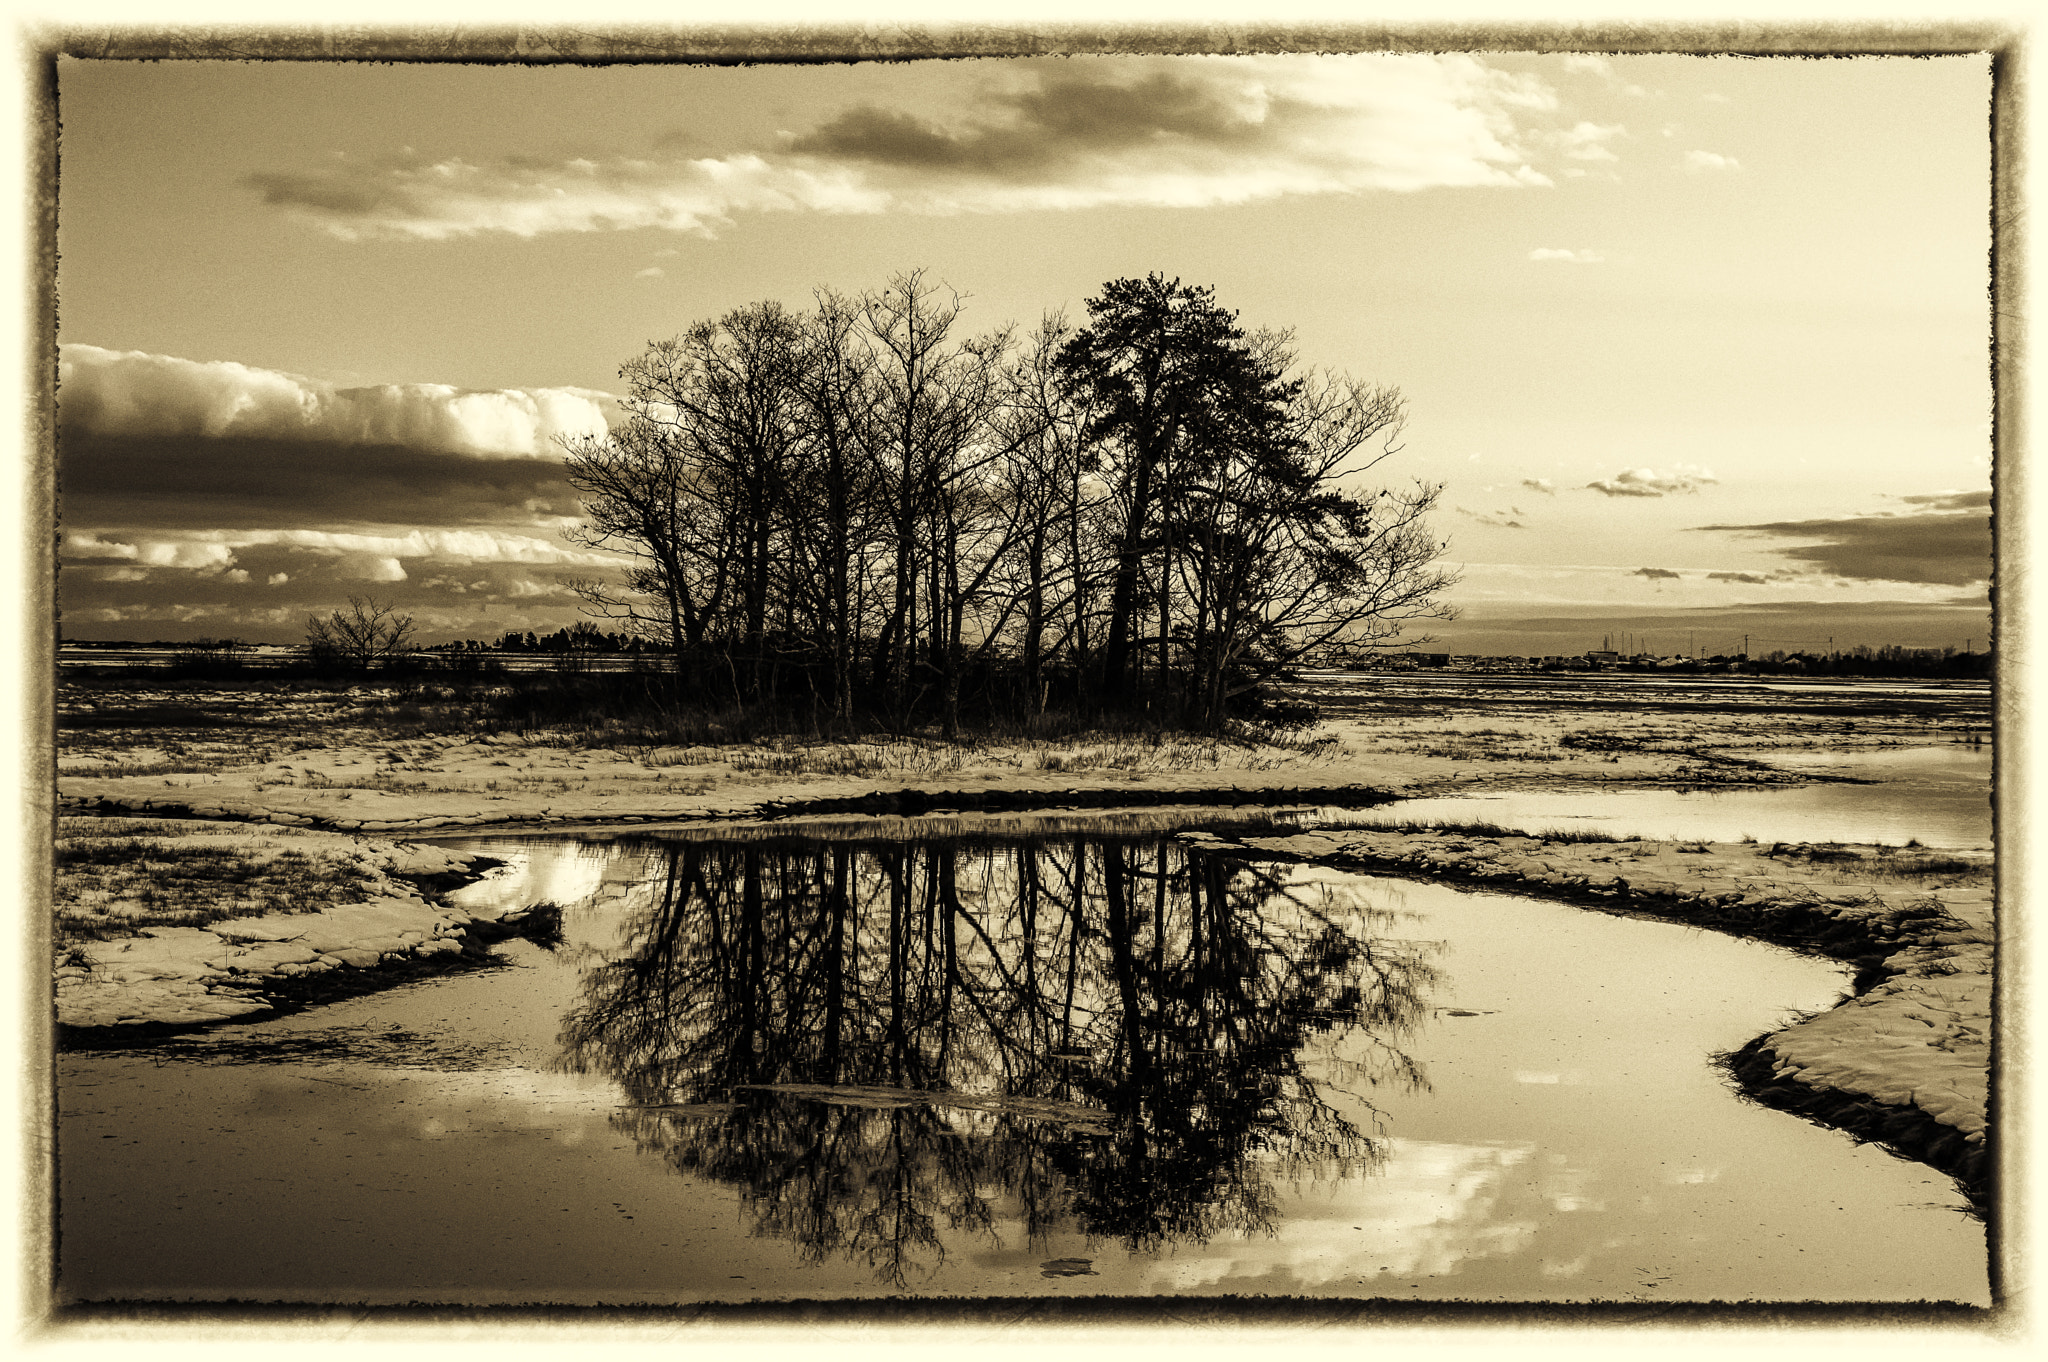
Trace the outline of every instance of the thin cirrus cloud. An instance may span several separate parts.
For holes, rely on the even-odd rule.
[[[1605,253],[1596,250],[1584,249],[1577,250],[1561,248],[1537,248],[1531,250],[1527,258],[1531,261],[1538,262],[1558,261],[1577,264],[1596,264],[1605,262]]]
[[[409,152],[379,159],[341,157],[317,170],[280,169],[247,178],[266,203],[310,219],[337,237],[443,240],[496,231],[526,238],[552,233],[657,228],[712,235],[745,214],[775,212],[958,214],[1122,206],[1203,207],[1302,195],[1408,192],[1440,187],[1549,185],[1527,146],[1562,142],[1566,155],[1598,147],[1607,133],[1591,124],[1547,135],[1530,123],[1555,110],[1557,98],[1541,80],[1494,69],[1473,56],[1437,55],[1103,58],[1004,66],[972,100],[932,114],[863,103],[772,146],[703,157],[668,152],[481,163]]]
[[[1676,494],[1696,493],[1703,485],[1716,483],[1717,479],[1709,470],[1678,464],[1670,472],[1661,472],[1648,468],[1625,470],[1611,479],[1599,479],[1584,485],[1609,497],[1655,498]]]
[[[1557,136],[1567,159],[1582,161],[1615,161],[1620,159],[1607,144],[1625,134],[1623,125],[1601,125],[1586,121],[1582,121]]]
[[[1690,173],[1705,173],[1740,170],[1740,162],[1734,158],[1709,151],[1695,149],[1687,152],[1683,162],[1684,168]]]
[[[1820,541],[1775,548],[1777,553],[1845,581],[1875,581],[1970,587],[1989,581],[1992,564],[1992,538],[1987,514],[1988,493],[1946,493],[1900,499],[1936,508],[1912,513],[1738,525],[1702,525],[1698,530],[1776,539],[1799,539]]]

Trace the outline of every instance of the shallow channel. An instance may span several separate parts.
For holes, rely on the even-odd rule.
[[[1733,1095],[1709,1058],[1841,993],[1842,970],[1768,945],[1516,897],[1199,854],[1156,832],[875,839],[849,823],[830,837],[475,839],[507,868],[466,892],[562,903],[565,940],[551,949],[515,942],[504,965],[138,1051],[60,1055],[60,1295],[71,1300],[625,1304],[899,1295],[1270,1294],[1480,1300],[1988,1300],[1984,1234],[1946,1178]]]
[[[1530,831],[1559,828],[1610,835],[1722,841],[1886,843],[1899,846],[1912,839],[1930,847],[1990,849],[1993,841],[1992,758],[1989,747],[1953,744],[1813,753],[1772,752],[1768,764],[1804,774],[1846,777],[1853,781],[1721,789],[1513,790],[1405,800],[1372,814],[1331,813],[1330,822],[1347,825],[1430,819],[1486,821]]]

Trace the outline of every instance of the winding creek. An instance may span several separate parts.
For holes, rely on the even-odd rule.
[[[631,1304],[888,1296],[1267,1294],[1466,1300],[1989,1301],[1985,1231],[1941,1174],[1737,1097],[1711,1058],[1843,995],[1843,968],[1756,942],[1531,899],[1189,850],[1163,814],[1148,819],[948,820],[462,840],[508,864],[464,893],[562,904],[562,941],[503,947],[504,965],[134,1050],[59,1055],[59,1291],[66,1300]]]

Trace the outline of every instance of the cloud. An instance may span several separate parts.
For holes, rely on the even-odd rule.
[[[95,552],[73,556],[68,538],[62,555],[66,560],[114,558],[155,566],[197,567],[224,566],[235,562],[237,553],[255,547],[278,547],[349,560],[358,566],[390,576],[399,559],[585,566],[607,565],[618,561],[609,555],[569,546],[563,541],[501,530],[418,530],[390,534],[289,530],[228,531],[198,530],[141,539],[134,543],[95,544]]]
[[[1769,583],[1773,578],[1762,575],[1739,572],[1711,572],[1706,575],[1706,580],[1760,585]]]
[[[66,346],[56,444],[62,524],[61,619],[81,636],[191,637],[193,630],[296,641],[305,615],[367,588],[403,598],[404,606],[456,636],[569,623],[575,600],[546,576],[607,577],[620,571],[621,558],[568,543],[560,533],[581,514],[553,435],[605,429],[605,394],[541,389],[472,393],[427,384],[348,389],[253,367]],[[469,587],[459,614],[448,582],[458,574]]]
[[[539,523],[579,511],[555,437],[603,432],[615,400],[604,394],[563,388],[469,392],[433,384],[340,389],[318,381],[244,365],[66,345],[60,352],[58,463],[65,523],[77,527],[66,552],[87,556],[94,533],[112,530],[345,528],[364,524],[449,525]]]
[[[116,530],[306,528],[391,524],[424,526],[535,525],[578,510],[577,496],[560,462],[524,457],[486,458],[393,446],[356,446],[275,440],[97,437],[59,429],[58,464],[65,524],[80,527],[66,539],[83,553],[87,536]]]
[[[1647,468],[1625,470],[1612,479],[1589,482],[1585,487],[1611,497],[1621,496],[1649,498],[1681,493],[1696,493],[1701,485],[1714,483],[1718,480],[1707,470],[1679,464],[1666,474]]]
[[[1522,479],[1521,486],[1546,495],[1554,496],[1556,492],[1555,484],[1551,480],[1542,478]]]
[[[1509,518],[1507,514],[1499,512],[1480,513],[1472,511],[1462,506],[1453,506],[1456,512],[1481,524],[1502,528],[1523,529],[1527,527],[1518,520]],[[1518,510],[1512,514],[1521,514]]]
[[[1531,250],[1527,258],[1531,261],[1561,261],[1578,264],[1593,264],[1602,263],[1606,260],[1603,252],[1592,250],[1576,250],[1560,248],[1538,248]]]
[[[1809,539],[1821,542],[1775,549],[1785,556],[1842,579],[1966,586],[1988,581],[1992,565],[1992,543],[1989,520],[1979,505],[1952,510],[1756,524],[1700,526],[1699,530],[1772,538]],[[1976,494],[1941,494],[1936,501],[1969,500]]]
[[[1740,170],[1740,163],[1735,158],[1703,150],[1689,150],[1686,155],[1683,163],[1686,170],[1690,173],[1729,171]]]
[[[1589,74],[1605,76],[1613,75],[1612,65],[1607,57],[1595,54],[1574,53],[1566,55],[1563,59],[1563,69],[1570,74]]]
[[[1540,142],[1523,124],[1556,108],[1556,96],[1540,80],[1495,69],[1471,55],[1412,55],[1084,58],[1004,64],[952,107],[926,113],[862,103],[774,146],[702,157],[671,146],[646,154],[480,163],[410,152],[374,159],[344,156],[316,169],[269,171],[248,178],[264,202],[311,220],[337,237],[441,240],[488,232],[518,235],[653,228],[712,235],[746,213],[993,213],[1114,206],[1201,207],[1303,195],[1409,192],[1438,187],[1547,185],[1523,141]]]
[[[638,270],[634,277],[643,279],[660,278],[665,277],[665,271],[660,267],[654,266]]]
[[[1681,580],[1681,575],[1677,572],[1660,568],[1642,567],[1629,574],[1653,580]]]
[[[443,385],[414,384],[340,388],[326,382],[227,361],[204,362],[141,352],[119,352],[76,343],[59,347],[58,423],[67,432],[104,436],[236,438],[355,445],[393,445],[471,455],[555,458],[555,436],[602,433],[617,401],[606,394],[577,389],[462,390]]]
[[[1605,144],[1626,133],[1623,125],[1601,125],[1586,121],[1582,121],[1558,136],[1568,159],[1584,161],[1613,161],[1618,159],[1617,155]]]
[[[1971,492],[1949,492],[1915,495],[1902,495],[1895,499],[1909,504],[1925,506],[1933,510],[1958,512],[1979,509],[1988,509],[1991,504],[1991,493],[1987,490]]]

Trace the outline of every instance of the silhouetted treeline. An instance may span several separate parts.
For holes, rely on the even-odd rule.
[[[1671,671],[1687,674],[1736,669],[1750,674],[1943,679],[1985,679],[1994,675],[1995,653],[1962,651],[1952,648],[1912,648],[1893,645],[1875,648],[1860,646],[1833,654],[1775,651],[1759,656],[1721,655],[1667,667],[1624,663],[1625,669]]]
[[[1331,639],[1384,639],[1408,620],[1442,615],[1440,549],[1423,524],[1438,487],[1362,493],[1339,484],[1390,453],[1404,413],[1398,392],[1298,368],[1286,334],[1247,331],[1203,289],[1153,277],[1112,281],[1089,303],[1085,327],[1050,314],[1032,332],[963,333],[960,300],[912,272],[859,297],[820,288],[809,312],[758,302],[654,344],[624,366],[626,419],[605,435],[563,441],[587,519],[570,537],[634,559],[623,581],[577,584],[593,614],[663,648],[691,693],[806,710],[820,727],[935,722],[955,732],[965,711],[1031,716],[1056,706],[1220,724],[1237,696]]]

